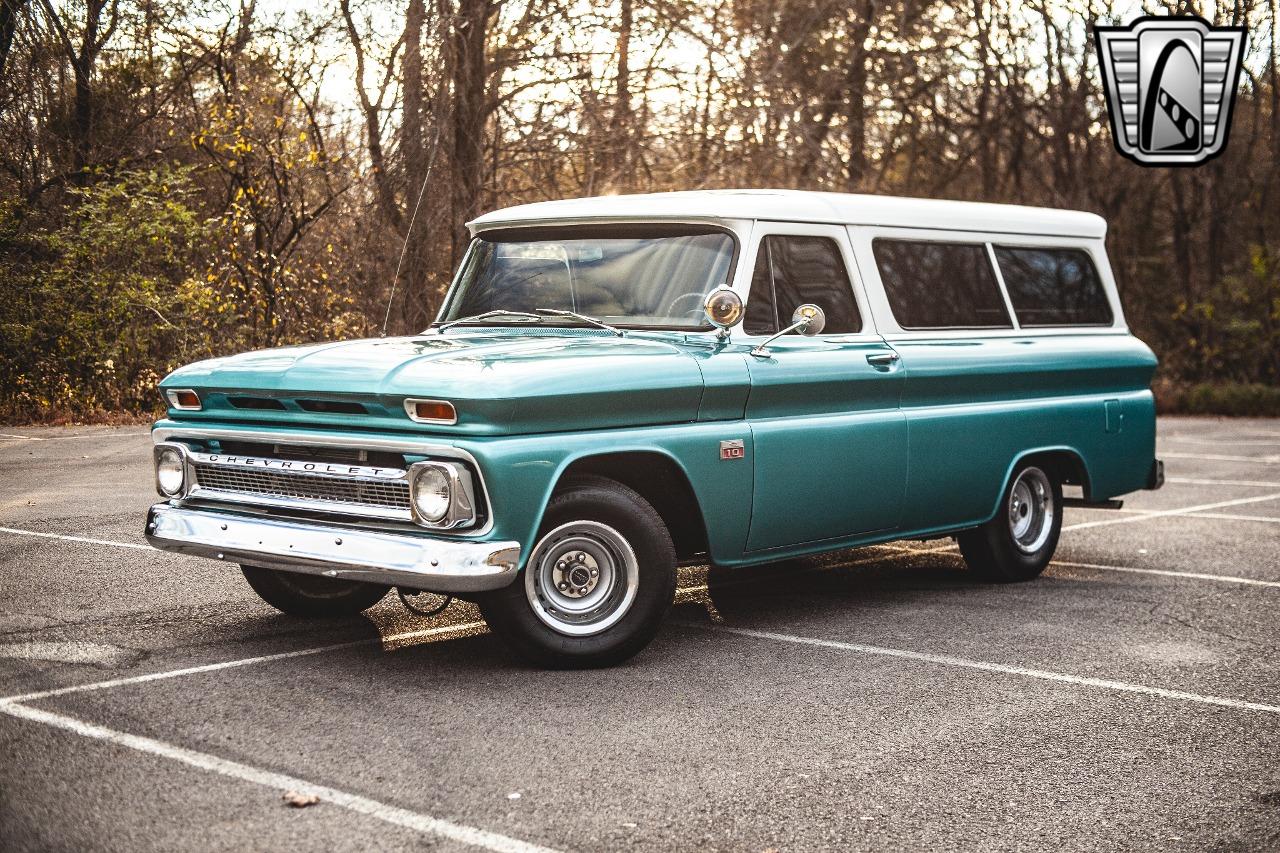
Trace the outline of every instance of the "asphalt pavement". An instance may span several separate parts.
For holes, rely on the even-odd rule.
[[[141,536],[145,509],[155,500],[146,428],[0,428],[0,850],[726,850],[1280,850],[1280,420],[1164,418],[1159,432],[1168,485],[1127,497],[1122,511],[1068,509],[1057,558],[1041,580],[993,587],[970,580],[950,540],[904,542],[733,573],[684,568],[673,616],[650,648],[622,667],[586,672],[544,672],[516,662],[487,631],[473,607],[456,603],[437,618],[413,617],[391,596],[359,620],[309,621],[280,615],[254,595],[233,565],[152,551]],[[284,802],[286,791],[319,801],[299,809]]]

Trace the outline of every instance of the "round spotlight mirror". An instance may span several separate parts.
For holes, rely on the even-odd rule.
[[[723,331],[727,330],[741,322],[744,316],[744,305],[740,296],[728,286],[721,285],[709,293],[703,306],[711,323]]]
[[[803,304],[794,311],[791,320],[801,334],[807,336],[815,336],[821,333],[825,327],[826,322],[825,313],[820,307],[814,304]]]

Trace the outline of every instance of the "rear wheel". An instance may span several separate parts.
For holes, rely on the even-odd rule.
[[[982,580],[1005,583],[1029,580],[1041,574],[1055,552],[1062,524],[1062,487],[1043,469],[1032,463],[1022,465],[1015,471],[996,516],[981,527],[961,534],[957,538],[962,553],[971,571]]]
[[[378,584],[338,579],[245,565],[240,567],[248,583],[262,599],[280,611],[291,615],[309,617],[332,617],[353,616],[375,605],[386,595],[389,587]]]
[[[520,577],[508,587],[478,597],[479,608],[493,631],[517,653],[540,665],[559,668],[608,666],[626,660],[644,648],[655,635],[675,596],[675,553],[671,538],[657,511],[634,490],[602,477],[581,477],[568,483],[551,500],[536,544]]]

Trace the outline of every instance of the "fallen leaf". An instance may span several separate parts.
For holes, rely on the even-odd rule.
[[[291,790],[283,793],[282,798],[287,805],[294,808],[303,808],[320,803],[320,798],[314,794],[305,794]]]

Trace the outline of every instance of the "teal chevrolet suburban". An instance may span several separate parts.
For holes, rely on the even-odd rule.
[[[306,616],[356,615],[392,589],[468,597],[512,650],[546,666],[600,666],[626,660],[650,642],[673,600],[677,564],[741,566],[904,538],[955,537],[974,577],[988,582],[1026,581],[1040,575],[1056,549],[1065,504],[1117,507],[1117,496],[1162,484],[1150,383],[1157,359],[1127,328],[1104,247],[1105,221],[1081,212],[930,200],[764,190],[688,192],[544,202],[491,212],[470,223],[473,238],[435,323],[418,335],[281,348],[203,361],[176,370],[160,384],[169,412],[153,429],[158,503],[150,509],[145,534],[157,548],[237,563],[255,592],[282,612]]]

